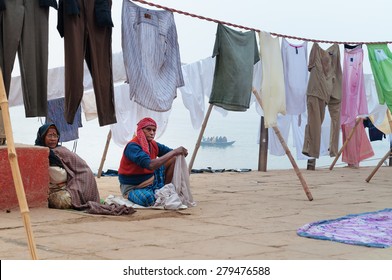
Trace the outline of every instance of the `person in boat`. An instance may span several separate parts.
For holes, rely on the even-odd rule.
[[[144,118],[138,122],[136,135],[128,142],[124,149],[118,172],[121,192],[123,196],[132,202],[145,207],[153,206],[156,200],[154,195],[156,191],[172,181],[176,156],[181,155],[186,157],[188,153],[187,149],[181,146],[175,149],[170,148],[154,140],[156,134],[157,126],[156,122],[151,118]]]

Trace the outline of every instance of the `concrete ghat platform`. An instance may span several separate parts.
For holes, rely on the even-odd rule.
[[[234,172],[194,174],[190,176],[192,195],[199,205],[182,211],[158,210],[138,210],[133,215],[117,216],[92,215],[73,210],[61,210],[45,208],[30,208],[31,221],[39,259],[48,260],[211,260],[219,259],[228,260],[392,260],[392,248],[372,248],[301,237],[296,234],[296,230],[305,224],[326,219],[332,219],[347,215],[380,210],[391,207],[392,187],[392,176],[391,167],[382,166],[368,184],[365,180],[375,167],[322,169],[318,168],[314,171],[301,170],[314,198],[313,202],[308,200],[294,170],[273,170],[266,172]],[[30,259],[25,231],[19,211],[0,211],[0,260],[13,260]],[[118,177],[100,177],[97,181],[101,198],[106,198],[109,194],[120,195]]]

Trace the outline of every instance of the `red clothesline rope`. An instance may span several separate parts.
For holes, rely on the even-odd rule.
[[[142,0],[133,0],[133,1],[152,6],[172,12],[201,19],[225,25],[252,31],[260,32],[260,30],[253,28],[248,27],[227,22],[222,21],[198,15],[193,14],[179,10],[167,7],[153,3]],[[366,44],[392,44],[392,41],[367,42],[348,42],[338,41],[322,40],[312,39],[282,34],[270,32],[269,33],[274,36],[292,39],[304,41],[323,43],[338,44],[347,44],[351,45]]]

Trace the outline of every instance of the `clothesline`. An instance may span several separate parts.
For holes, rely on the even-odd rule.
[[[206,17],[175,9],[142,0],[132,0],[138,2],[161,9],[163,9],[171,12],[193,17],[217,23],[242,29],[258,32],[261,30],[253,28],[222,21],[215,19]],[[268,32],[272,35],[278,37],[298,40],[312,42],[324,43],[337,44],[347,44],[351,45],[368,44],[392,44],[392,41],[367,42],[352,42],[334,41],[328,40],[312,39],[294,36],[281,34],[272,32]]]

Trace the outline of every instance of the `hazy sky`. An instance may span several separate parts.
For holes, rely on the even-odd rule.
[[[149,2],[205,17],[270,32],[310,39],[346,42],[392,41],[391,20],[392,2],[388,0],[357,1],[337,0],[331,0],[322,2],[311,0],[243,0],[237,1],[225,0],[152,0]],[[174,12],[177,29],[181,55],[181,60],[186,63],[194,62],[211,55],[213,48],[217,23],[185,15]],[[56,29],[57,13],[54,9],[50,9],[50,30],[49,67],[63,65],[63,42]],[[113,52],[121,52],[121,16],[122,0],[113,0],[112,15],[114,23],[113,34]],[[366,55],[364,63],[365,73],[370,73],[370,67]],[[151,6],[134,1],[137,5],[152,9],[159,9]],[[321,44],[322,47],[326,47],[330,44]],[[368,51],[364,45],[365,55]],[[309,42],[309,51],[312,44]]]

